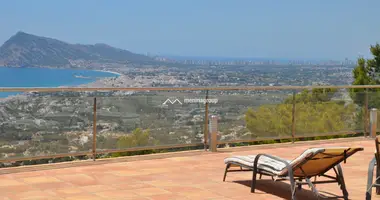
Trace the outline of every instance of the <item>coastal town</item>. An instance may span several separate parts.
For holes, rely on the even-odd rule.
[[[270,86],[293,85],[314,85],[318,84],[333,85],[346,85],[352,83],[352,72],[354,65],[317,66],[280,66],[276,65],[258,66],[255,67],[243,65],[229,66],[210,66],[206,65],[194,66],[189,66],[181,67],[171,67],[161,66],[157,67],[127,68],[102,68],[104,72],[111,71],[116,72],[119,76],[115,78],[104,78],[91,83],[78,86],[81,87],[188,87],[211,86]]]
[[[116,73],[118,77],[99,78],[95,81],[84,85],[76,86],[84,89],[80,92],[34,92],[8,97],[2,100],[0,107],[0,130],[1,134],[0,143],[1,157],[6,158],[86,151],[91,150],[93,110],[94,97],[97,97],[97,118],[98,146],[99,150],[124,148],[118,145],[118,140],[127,134],[132,132],[138,128],[149,131],[150,142],[140,145],[154,145],[203,143],[205,105],[203,101],[192,102],[185,99],[205,99],[207,91],[175,91],[176,88],[184,87],[229,86],[267,86],[324,84],[329,85],[348,85],[352,80],[350,74],[353,66],[338,66],[334,67],[308,66],[301,67],[277,66],[256,67],[244,66],[192,66],[177,68],[163,66],[136,68],[102,68],[98,70]],[[249,131],[245,125],[244,114],[251,107],[255,107],[271,104],[279,104],[291,95],[292,91],[209,91],[209,98],[217,99],[217,103],[209,105],[209,114],[220,116],[220,140],[230,140],[246,138],[263,137]],[[170,91],[107,91],[87,92],[85,88],[125,88],[166,87],[174,89]],[[348,100],[347,91],[342,90],[336,98],[343,100]],[[165,103],[169,99],[173,100],[169,104]],[[175,103],[176,98],[181,104]]]

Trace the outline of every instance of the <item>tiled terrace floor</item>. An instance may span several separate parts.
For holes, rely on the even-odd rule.
[[[118,162],[86,166],[81,166],[6,174],[0,175],[0,200],[32,199],[77,200],[85,199],[92,200],[126,200],[131,199],[135,200],[182,199],[192,200],[197,199],[213,199],[217,200],[236,199],[266,199],[270,200],[279,199],[289,199],[289,187],[288,183],[277,182],[275,183],[267,179],[258,181],[257,186],[257,193],[252,194],[249,187],[251,172],[229,173],[226,182],[221,182],[225,166],[223,162],[224,158],[231,155],[246,155],[264,152],[290,159],[296,157],[308,147],[317,146],[363,146],[365,150],[348,159],[346,164],[342,164],[348,190],[350,194],[350,199],[364,199],[368,164],[373,155],[375,149],[373,140],[356,139],[347,141],[338,140],[333,143],[328,143],[321,145],[314,143],[305,143],[292,146],[282,145],[265,149],[267,147],[230,148],[217,153],[201,153],[191,156],[182,156],[178,154],[174,157],[160,159],[125,162]],[[341,196],[341,192],[336,184],[318,186],[319,190],[327,191]],[[297,194],[298,199],[316,199],[309,190],[305,189]]]

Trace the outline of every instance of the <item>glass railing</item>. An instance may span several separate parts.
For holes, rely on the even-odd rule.
[[[285,90],[267,91],[260,90],[246,91],[242,90],[240,91],[224,91],[212,98],[218,99],[218,103],[210,104],[210,114],[216,114],[219,118],[218,126],[219,130],[219,141],[226,143],[230,141],[240,141],[259,140],[279,138],[292,138],[292,104],[284,101],[290,97],[291,98],[292,91]]]
[[[125,150],[131,148],[142,148],[147,147],[151,148],[181,146],[202,144],[203,140],[205,109],[204,104],[197,102],[190,102],[187,100],[204,98],[201,93],[181,91],[171,91],[165,92],[161,91],[146,92],[123,95],[115,95],[97,98],[97,151],[104,152],[118,150]]]
[[[30,157],[47,156],[62,154],[82,154],[91,151],[91,139],[92,135],[91,128],[93,124],[92,119],[93,114],[92,109],[92,98],[84,97],[74,93],[66,94],[51,93],[51,94],[34,94],[19,95],[0,100],[0,159],[22,159]]]
[[[296,101],[295,105],[296,109],[295,115],[296,123],[296,136],[301,137],[324,136],[341,134],[356,133],[363,130],[363,120],[359,119],[358,115],[361,111],[362,107],[355,104],[349,97],[350,95],[348,90],[341,90],[333,92],[329,92],[327,88],[326,90],[321,89],[321,90],[310,91],[307,95],[306,92],[301,92],[296,95]]]
[[[149,89],[143,88],[123,89],[113,88],[107,91],[84,88],[73,91],[61,91],[57,88],[50,88],[51,91],[27,92],[0,99],[0,160],[22,160],[66,156],[104,154],[133,151],[190,147],[209,145],[209,123],[211,114],[218,117],[218,144],[285,139],[296,140],[300,138],[335,135],[343,135],[361,133],[369,134],[369,108],[377,108],[380,113],[380,94],[374,91],[353,93],[341,87],[333,89],[317,87],[311,91],[312,87],[287,87],[247,88],[165,88]],[[380,123],[376,129],[380,130]],[[376,121],[380,122],[380,116]]]

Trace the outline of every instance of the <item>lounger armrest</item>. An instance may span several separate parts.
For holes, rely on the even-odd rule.
[[[293,170],[292,168],[287,161],[271,155],[265,154],[259,154],[257,155],[256,156],[254,162],[253,170],[256,172],[257,172],[257,167],[259,158],[262,156],[264,156],[278,161],[284,163],[286,167],[288,172],[288,175],[291,180],[294,179],[293,174]]]
[[[254,164],[256,164],[258,162],[259,158],[259,157],[264,156],[270,158],[274,160],[276,160],[285,164],[286,165],[290,164],[288,163],[289,162],[285,160],[268,154],[258,154],[255,158]]]

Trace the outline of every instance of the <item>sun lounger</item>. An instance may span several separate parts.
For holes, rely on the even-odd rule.
[[[371,200],[372,192],[372,188],[375,187],[376,189],[376,194],[379,195],[380,193],[380,171],[379,167],[380,163],[380,143],[379,138],[378,136],[375,140],[375,144],[376,150],[374,157],[370,162],[368,170],[368,179],[367,183],[366,200]],[[373,182],[373,173],[376,166],[376,171],[375,182]]]
[[[315,184],[338,183],[344,195],[339,197],[340,198],[348,199],[348,193],[345,184],[342,169],[340,165],[341,162],[346,162],[346,159],[357,152],[363,150],[363,148],[335,147],[330,147],[326,148],[312,148],[308,149],[295,159],[291,161],[280,158],[272,155],[262,154],[247,156],[235,156],[224,159],[226,166],[223,182],[225,180],[228,172],[245,171],[253,171],[253,174],[251,186],[251,192],[255,192],[257,174],[259,174],[261,179],[262,175],[270,176],[275,181],[286,180],[290,180],[291,195],[291,199],[295,200],[296,186],[301,189],[302,185],[309,185],[314,193],[319,196],[321,196],[316,189]],[[331,170],[334,170],[336,177],[324,174]],[[315,179],[319,176],[327,178],[329,180],[322,180],[318,181]],[[235,170],[229,170],[233,167],[238,167],[241,169]],[[313,177],[315,177],[314,181],[309,180]]]

